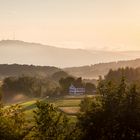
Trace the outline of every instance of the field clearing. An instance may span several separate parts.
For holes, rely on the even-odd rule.
[[[66,99],[82,99],[86,97],[88,97],[92,98],[96,95],[79,95],[75,96],[71,95],[67,95],[63,97]]]
[[[34,105],[36,102],[36,100],[30,100],[32,101],[28,101],[20,104],[23,108],[28,108],[30,106]]]
[[[75,115],[80,111],[80,107],[59,107],[60,110],[65,113],[69,115]]]
[[[72,107],[79,106],[81,101],[81,99],[58,99],[52,102],[50,100],[50,103],[53,103],[55,106],[60,107]]]
[[[24,111],[25,110],[24,112],[26,116],[26,118],[30,120],[33,119],[33,110],[37,109],[36,108],[36,101],[38,100],[42,100],[42,101],[54,104],[54,106],[58,107],[58,109],[67,115],[73,120],[77,119],[76,118],[77,113],[80,111],[80,107],[79,106],[81,102],[81,100],[86,96],[81,95],[83,96],[66,96],[58,98],[53,98],[37,99],[33,99],[29,101],[22,103],[19,104],[23,107]],[[85,97],[94,97],[90,95],[88,96]]]

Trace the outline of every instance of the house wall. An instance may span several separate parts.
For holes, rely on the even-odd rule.
[[[69,94],[72,95],[80,95],[84,93],[85,93],[85,88],[80,88],[70,87],[69,90]]]

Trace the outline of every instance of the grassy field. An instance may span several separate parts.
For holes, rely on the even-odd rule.
[[[66,97],[54,98],[40,99],[38,100],[42,100],[46,102],[54,104],[57,108],[58,106],[58,109],[68,115],[68,117],[72,118],[70,119],[74,119],[76,118],[76,114],[79,112],[80,108],[79,106],[81,101],[85,96],[64,96]],[[25,109],[25,114],[28,119],[32,119],[33,117],[33,110],[37,109],[36,108],[36,105],[35,104],[38,99],[35,99],[22,103],[19,104]],[[92,97],[94,96],[90,96],[88,97]]]
[[[79,112],[80,108],[81,107],[59,107],[60,110],[65,113],[69,115],[75,115]]]

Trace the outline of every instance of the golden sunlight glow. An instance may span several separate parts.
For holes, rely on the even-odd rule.
[[[22,0],[20,1],[16,0],[12,1],[4,0],[0,0],[1,5],[0,8],[0,39],[12,39],[14,35],[16,39],[21,40],[33,42],[38,42],[50,45],[54,45],[59,47],[72,48],[81,48],[101,50],[105,48],[109,50],[140,50],[140,1],[138,0],[89,0],[32,0],[28,1]]]

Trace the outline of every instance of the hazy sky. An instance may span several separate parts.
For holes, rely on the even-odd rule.
[[[0,39],[13,39],[15,35],[15,39],[27,41],[31,42],[35,42],[69,48],[89,48],[101,50],[140,50],[140,0],[0,0]]]

